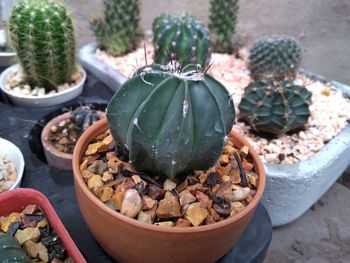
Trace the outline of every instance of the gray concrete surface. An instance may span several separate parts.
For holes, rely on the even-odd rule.
[[[273,235],[272,241],[264,263],[350,263],[350,190],[339,184],[335,184],[320,200],[320,201],[301,218],[289,225],[275,229]]]

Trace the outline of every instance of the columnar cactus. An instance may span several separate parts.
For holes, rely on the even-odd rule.
[[[258,81],[253,82],[246,88],[239,106],[240,113],[240,117],[246,121],[257,131],[267,132],[277,135],[299,128],[306,124],[310,115],[309,105],[311,102],[311,93],[303,86],[296,85],[288,80],[280,81],[275,81],[271,79],[264,82]]]
[[[153,28],[155,52],[155,63],[166,64],[171,60],[175,60],[179,61],[181,65],[185,65],[193,63],[202,65],[204,67],[210,55],[210,47],[209,34],[205,26],[192,15],[188,14],[183,14],[179,16],[168,14],[162,14],[153,21]]]
[[[99,47],[105,50],[110,54],[114,56],[122,56],[132,51],[138,47],[143,37],[143,32],[139,26],[140,15],[139,6],[139,0],[104,0],[105,11],[104,12],[104,18],[98,17],[91,22],[91,27],[96,37]]]
[[[270,37],[264,37],[256,41],[253,45],[250,51],[250,70],[254,79],[263,79],[267,77],[274,76],[275,78],[280,77],[294,77],[301,61],[302,55],[302,50],[299,43],[291,36],[283,35],[275,35]]]
[[[142,171],[155,175],[165,175],[170,178],[197,170],[205,170],[213,165],[220,155],[224,147],[226,136],[232,127],[235,116],[233,104],[225,87],[213,78],[200,71],[196,67],[189,65],[182,70],[179,63],[173,62],[166,66],[156,65],[146,66],[138,70],[134,76],[124,84],[111,100],[107,108],[107,118],[113,138],[128,148],[130,161],[136,170]]]
[[[30,85],[43,87],[48,90],[54,89],[57,85],[69,82],[72,75],[76,70],[75,43],[74,32],[71,18],[67,13],[66,8],[62,5],[53,0],[20,0],[13,8],[10,19],[9,24],[11,43],[16,52],[25,75],[26,80]]]
[[[210,0],[210,21],[209,25],[211,42],[212,42],[214,51],[220,53],[237,53],[239,49],[242,45],[242,41],[240,37],[236,32],[237,17],[239,8],[239,0]]]

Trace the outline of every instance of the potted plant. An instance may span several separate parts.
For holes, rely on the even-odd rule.
[[[230,132],[235,116],[233,106],[227,91],[220,83],[195,66],[181,67],[177,62],[173,61],[167,65],[162,66],[157,64],[140,68],[132,79],[127,81],[111,100],[107,109],[107,118],[91,126],[80,138],[73,152],[73,171],[78,202],[83,216],[89,228],[99,243],[112,257],[120,262],[214,262],[224,255],[239,238],[250,219],[262,195],[264,188],[264,171],[256,154],[249,144],[238,134]]]
[[[36,190],[22,188],[0,194],[0,251],[0,258],[2,262],[5,262],[22,258],[24,263],[32,261],[25,257],[26,254],[33,259],[39,257],[42,262],[54,262],[54,258],[63,260],[69,257],[75,262],[83,263],[86,262],[57,215],[51,204],[45,196]],[[15,242],[19,243],[27,252],[23,253],[20,248]],[[3,236],[4,232],[7,235]],[[14,236],[15,240],[11,237]]]
[[[41,140],[43,147],[45,156],[47,161],[50,166],[66,170],[72,170],[72,158],[73,150],[78,139],[83,132],[91,125],[105,116],[104,112],[93,110],[88,106],[80,106],[73,111],[67,112],[57,116],[47,123],[43,129],[41,135]]]
[[[33,1],[25,0],[21,0],[13,7],[9,23],[9,28],[11,39],[11,43],[19,59],[20,65],[15,65],[9,68],[2,73],[0,79],[0,86],[3,92],[7,94],[12,102],[18,106],[31,107],[41,107],[59,104],[70,100],[79,95],[82,91],[86,77],[86,73],[81,67],[76,64],[74,31],[71,18],[63,5],[53,0],[46,1],[42,0]]]
[[[122,83],[126,81],[126,77],[113,70],[99,60],[94,58],[97,50],[105,51],[110,56],[120,57],[138,48],[144,36],[143,30],[139,25],[140,15],[139,4],[139,0],[126,1],[124,0],[104,0],[104,16],[94,18],[91,23],[91,28],[95,35],[97,43],[92,43],[85,46],[80,50],[80,60],[84,67],[88,69],[93,74],[100,78],[106,85],[114,90],[118,89]]]
[[[311,85],[309,79],[306,87],[300,80],[301,77],[298,72],[301,59],[301,47],[295,39],[289,36],[279,35],[260,39],[253,44],[250,53],[250,62],[249,66],[254,80],[246,87],[239,106],[240,116],[251,126],[251,130],[245,129],[245,133],[264,159],[267,178],[267,187],[263,200],[265,206],[269,212],[273,225],[278,226],[291,222],[300,216],[318,200],[339,177],[349,164],[350,144],[346,142],[350,132],[350,128],[346,124],[346,118],[350,119],[350,115],[346,115],[350,108],[350,102],[343,98],[340,92],[332,89],[327,84]],[[316,115],[324,113],[323,118],[328,118],[336,124],[337,129],[331,129],[331,136],[327,132],[332,125],[317,126],[320,120]],[[334,86],[341,89],[346,97],[350,95],[350,88],[335,82]],[[342,115],[345,120],[345,124],[335,123],[336,117]],[[321,105],[326,105],[336,111],[329,112]],[[267,137],[266,133],[273,134]]]

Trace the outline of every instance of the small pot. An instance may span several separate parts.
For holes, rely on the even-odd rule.
[[[18,147],[11,142],[2,138],[0,138],[0,154],[2,154],[7,155],[12,162],[13,162],[16,167],[16,169],[17,177],[15,182],[11,187],[9,190],[12,190],[19,187],[22,179],[24,170],[25,162],[22,153]]]
[[[48,140],[50,133],[50,127],[64,120],[66,120],[70,118],[70,112],[67,112],[56,117],[46,124],[42,131],[41,136],[41,141],[46,159],[49,165],[56,168],[64,170],[72,170],[72,160],[73,154],[65,153],[62,152],[56,149]],[[98,111],[98,113],[102,119],[105,117],[105,113]]]
[[[13,104],[17,106],[30,108],[41,107],[46,107],[61,104],[65,102],[69,101],[80,95],[82,92],[86,78],[86,73],[84,69],[80,67],[79,70],[82,70],[83,76],[78,84],[77,84],[71,88],[55,94],[50,94],[43,96],[37,97],[39,96],[26,96],[7,90],[5,86],[12,72],[19,69],[20,65],[16,64],[6,69],[0,76],[0,88],[9,98]]]
[[[265,175],[263,166],[257,154],[242,136],[235,132],[231,132],[229,136],[235,145],[239,147],[243,145],[248,145],[257,172],[259,176],[257,191],[253,199],[241,213],[214,224],[196,227],[182,228],[161,227],[143,223],[125,216],[109,208],[96,197],[88,188],[81,175],[79,164],[90,141],[99,135],[103,134],[108,128],[107,119],[97,122],[84,132],[77,142],[73,155],[73,168],[76,194],[79,206],[85,221],[97,241],[106,252],[119,262],[150,262],[154,263],[161,262],[173,263],[178,262],[184,262],[188,263],[195,262],[215,262],[230,250],[243,233],[251,218],[262,196],[265,185]]]
[[[16,53],[14,52],[0,52],[0,66],[2,67],[9,66],[15,63],[16,63]]]
[[[86,261],[78,249],[60,220],[52,206],[46,197],[41,193],[35,190],[31,189],[22,188],[0,194],[0,216],[4,216],[9,214],[13,212],[21,212],[23,208],[30,204],[36,204],[42,208],[53,230],[57,233],[66,249],[67,249],[68,256],[72,257],[76,263],[85,263]]]

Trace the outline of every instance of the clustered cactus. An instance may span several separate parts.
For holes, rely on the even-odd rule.
[[[213,51],[220,53],[225,53],[232,54],[237,53],[239,49],[242,45],[242,40],[236,32],[236,28],[238,12],[239,8],[239,0],[211,0],[210,3],[210,24],[209,22],[210,35],[213,46]]]
[[[138,47],[143,37],[143,32],[139,25],[140,16],[139,15],[139,0],[104,0],[105,11],[103,19],[102,17],[95,18],[91,23],[91,27],[96,37],[99,47],[105,50],[110,54],[114,56],[122,56],[132,51]]]
[[[48,91],[55,88],[59,85],[68,82],[76,70],[75,42],[73,26],[71,17],[69,16],[65,7],[53,0],[20,0],[14,7],[11,14],[9,25],[11,43],[16,52],[25,75],[26,82],[32,86],[43,87]]]
[[[291,36],[283,35],[272,35],[274,36],[263,37],[254,43],[250,51],[250,70],[254,79],[263,79],[270,76],[277,77],[294,77],[299,67],[302,56],[302,50],[297,40]]]
[[[298,43],[292,37],[286,36],[275,36],[259,39],[253,46],[251,50],[250,61],[250,67],[252,71],[252,75],[255,80],[247,86],[239,106],[240,114],[240,118],[246,121],[257,131],[267,132],[277,135],[299,128],[306,124],[310,115],[309,106],[311,102],[311,93],[307,90],[305,86],[294,84],[294,79],[301,60],[301,49]]]
[[[205,26],[192,15],[188,14],[177,15],[167,14],[162,14],[153,21],[153,28],[155,52],[155,62],[161,64],[166,64],[171,60],[175,60],[179,61],[181,65],[186,65],[191,63],[200,64],[203,68],[206,64],[210,55],[210,47],[209,34]]]
[[[215,164],[224,147],[227,134],[231,131],[235,115],[233,104],[225,87],[216,80],[198,69],[195,65],[189,65],[182,69],[180,64],[175,61],[165,66],[159,65],[146,66],[138,70],[134,76],[124,84],[111,100],[107,108],[107,118],[113,138],[128,148],[130,161],[135,169],[154,175],[164,175],[172,179],[175,175],[187,174],[195,170],[205,170]]]

